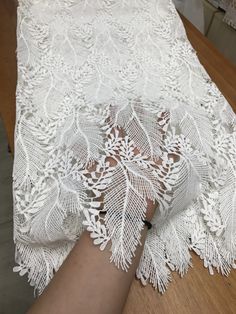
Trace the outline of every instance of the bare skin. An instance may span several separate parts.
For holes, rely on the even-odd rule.
[[[140,240],[142,244],[137,246],[132,262],[127,272],[117,268],[114,264],[109,261],[111,255],[110,248],[110,242],[103,252],[98,247],[94,245],[88,231],[84,231],[64,262],[42,294],[35,302],[28,311],[27,314],[78,314],[121,314],[125,304],[128,294],[131,285],[142,254],[143,248],[147,234],[147,228],[145,225],[142,231]],[[149,222],[154,215],[156,206],[151,200],[147,199],[147,205],[146,218]],[[108,160],[111,166],[115,166],[117,162],[109,156]],[[136,153],[139,152],[137,148]]]
[[[117,268],[114,264],[109,262],[110,254],[108,247],[103,251],[94,245],[87,231],[83,232],[78,241],[64,262],[42,294],[35,302],[26,314],[41,314],[45,313],[52,314],[112,314],[121,314],[127,298],[130,287],[135,275],[135,272],[138,266],[147,233],[147,227],[145,226],[141,234],[141,238],[142,246],[138,246],[132,264],[127,272]]]
[[[110,250],[110,243],[102,252],[98,247],[94,245],[88,231],[84,231],[66,259],[40,297],[35,302],[28,311],[27,314],[42,314],[46,313],[51,314],[112,314],[121,314],[127,298],[129,290],[135,275],[142,253],[148,229],[145,225],[141,233],[141,240],[142,245],[136,248],[135,256],[127,272],[117,268],[114,264],[109,261],[111,253]],[[149,205],[146,215],[146,219],[150,221],[154,214],[154,205],[152,201],[147,200]]]

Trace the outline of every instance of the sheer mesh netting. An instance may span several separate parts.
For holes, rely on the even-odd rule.
[[[103,251],[110,242],[110,261],[123,270],[128,270],[140,238],[148,201],[156,203],[156,211],[152,220],[153,228],[148,231],[143,253],[136,274],[144,286],[149,282],[163,294],[166,290],[173,270],[183,276],[192,265],[190,251],[196,251],[212,275],[215,269],[226,276],[236,264],[236,132],[235,113],[203,68],[187,38],[183,25],[172,2],[168,0],[20,0],[18,8],[17,46],[18,70],[17,99],[17,113],[15,133],[15,156],[13,173],[15,258],[17,265],[13,269],[23,275],[27,273],[30,284],[35,287],[34,291],[40,295],[63,262],[84,230],[89,231],[95,245]],[[101,211],[108,211],[102,216]]]

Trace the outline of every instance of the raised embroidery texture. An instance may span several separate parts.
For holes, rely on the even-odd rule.
[[[211,274],[214,267],[224,275],[228,275],[232,266],[236,268],[236,128],[234,112],[201,65],[194,50],[188,41],[180,19],[171,0],[61,0],[57,1],[41,0],[20,0],[18,9],[17,48],[18,65],[17,112],[15,139],[15,157],[13,174],[15,259],[18,265],[13,269],[23,275],[27,273],[31,284],[40,295],[85,229],[90,231],[94,242],[102,251],[111,240],[111,261],[124,270],[128,269],[139,241],[148,199],[158,204],[152,221],[153,227],[148,233],[141,260],[136,274],[144,285],[149,282],[162,293],[166,290],[172,271],[176,269],[183,277],[191,264],[190,250],[194,250],[202,259]],[[105,217],[99,213],[102,209],[107,211]],[[136,217],[132,223],[126,216]]]

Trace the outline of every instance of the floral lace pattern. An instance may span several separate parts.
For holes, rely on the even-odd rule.
[[[27,273],[31,285],[35,286],[35,292],[41,294],[72,248],[83,231],[88,229],[95,245],[103,250],[111,240],[111,262],[124,270],[128,269],[140,239],[143,222],[147,208],[147,199],[157,203],[157,209],[152,220],[153,228],[148,231],[143,253],[136,274],[144,285],[149,282],[163,294],[166,290],[171,277],[171,271],[178,271],[183,277],[191,264],[190,249],[198,254],[212,275],[214,268],[226,276],[235,265],[236,247],[236,135],[235,113],[199,62],[196,53],[187,39],[183,25],[171,0],[20,0],[18,8],[17,46],[18,71],[17,96],[17,114],[15,132],[15,156],[13,174],[15,260],[18,265],[13,269],[23,275]],[[106,216],[100,215],[106,209]]]

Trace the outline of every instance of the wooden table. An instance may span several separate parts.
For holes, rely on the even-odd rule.
[[[125,309],[123,314],[152,314],[156,313],[167,314],[207,314],[212,313],[216,314],[221,313],[225,314],[236,313],[236,270],[231,271],[230,277],[224,277],[218,274],[210,276],[208,272],[203,266],[202,262],[196,254],[192,253],[194,268],[189,270],[182,280],[177,273],[173,273],[173,278],[166,293],[163,296],[153,289],[151,285],[143,287],[139,281],[134,279]],[[15,103],[16,69],[16,61],[15,57],[16,43],[15,33],[16,23],[16,17],[15,2],[12,0],[1,0],[0,5],[0,38],[1,42],[0,55],[0,114],[5,126],[10,147],[13,153],[14,139]],[[188,21],[182,17],[187,33],[189,39],[198,53],[199,59],[208,72],[212,79],[218,86],[233,108],[236,113],[236,67],[224,58],[202,34]]]
[[[15,91],[17,75],[16,74],[16,53],[15,55],[16,47],[16,11],[15,2],[11,0],[0,0],[0,116],[2,119],[5,127],[10,148],[13,153],[14,141],[14,134],[15,112]]]

